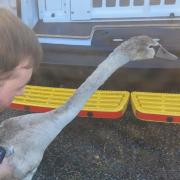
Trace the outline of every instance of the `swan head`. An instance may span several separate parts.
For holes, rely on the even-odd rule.
[[[119,51],[120,50],[123,55],[128,56],[129,60],[131,61],[148,59],[152,59],[156,57],[171,60],[176,60],[177,58],[178,57],[174,55],[169,52],[156,40],[155,40],[148,36],[142,35],[144,36],[135,36],[124,42],[118,47],[114,50],[117,51]]]

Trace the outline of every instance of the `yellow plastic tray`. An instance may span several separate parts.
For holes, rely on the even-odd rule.
[[[14,101],[13,100],[13,104],[16,104],[28,106],[47,108],[53,109],[63,105],[73,94],[75,91],[75,89],[59,88],[44,87],[38,86],[33,86],[27,85],[29,86],[26,86],[24,95],[16,97]],[[92,96],[86,104],[82,110],[85,111],[89,111],[94,112],[92,111],[105,112],[118,112],[122,111],[124,112],[127,106],[129,98],[129,92],[125,91],[115,91],[97,90]]]
[[[133,109],[134,114],[139,118],[145,120],[149,120],[163,122],[180,122],[180,94],[160,93],[139,92],[138,92],[132,92],[131,95],[131,102]]]

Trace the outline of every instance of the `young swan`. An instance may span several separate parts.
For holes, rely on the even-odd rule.
[[[30,180],[33,176],[37,169],[42,159],[44,152],[48,146],[55,138],[61,131],[64,127],[72,121],[83,107],[86,102],[95,91],[119,68],[130,61],[155,58],[154,57],[156,54],[163,55],[172,59],[176,59],[176,57],[168,52],[157,42],[147,36],[138,36],[130,39],[124,42],[113,51],[97,68],[77,90],[72,97],[68,100],[66,104],[56,109],[46,113],[30,114],[13,118],[8,119],[4,121],[0,124],[0,145],[6,149],[6,155],[0,165],[0,179],[7,180]]]

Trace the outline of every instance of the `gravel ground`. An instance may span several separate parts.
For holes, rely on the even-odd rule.
[[[134,118],[130,110],[128,110],[123,118],[123,119],[115,121],[109,120],[85,118],[77,118],[63,130],[47,149],[41,164],[38,169],[38,170],[33,179],[34,180],[55,180],[59,179],[66,180],[93,180],[91,179],[100,180],[120,180],[118,179],[127,180],[180,180],[180,143],[179,139],[180,135],[180,126],[171,124],[150,123],[140,122]],[[23,112],[11,110],[6,110],[0,117],[1,120],[14,116],[25,114],[28,112]]]
[[[180,126],[174,124],[148,123],[139,121],[133,116],[131,108],[129,106],[124,118],[115,121],[111,120],[84,118],[77,118],[65,128],[46,150],[43,160],[36,173],[33,180],[110,180],[180,180]],[[102,88],[109,89],[114,89],[147,90],[146,88],[155,91],[167,91],[163,84],[167,84],[168,89],[176,90],[180,92],[180,86],[178,86],[180,79],[174,77],[179,77],[180,71],[168,70],[158,74],[159,70],[150,73],[148,70],[130,70],[133,72],[126,74],[128,70],[122,70],[111,77]],[[44,71],[38,71],[42,73],[41,77],[50,76],[45,81],[37,77],[31,82],[35,84],[48,85],[60,87],[78,87],[92,71],[92,68],[84,73],[79,69],[72,68],[69,74],[66,68],[62,68],[61,71],[57,68],[50,72]],[[8,110],[0,115],[0,121],[10,117],[16,116],[28,113],[22,111]],[[143,77],[147,77],[148,81],[144,80],[144,84],[140,81]],[[50,81],[53,79],[59,80],[57,83]],[[66,73],[66,77],[61,75]],[[59,75],[58,71],[62,72]],[[78,73],[80,78],[77,78]],[[171,73],[168,75],[167,71]],[[130,85],[127,86],[125,82]],[[136,85],[138,82],[139,86]],[[176,88],[171,87],[176,86]]]

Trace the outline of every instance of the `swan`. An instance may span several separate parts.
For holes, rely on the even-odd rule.
[[[113,51],[97,68],[75,92],[64,105],[54,110],[44,113],[31,114],[15,117],[2,121],[0,124],[0,180],[31,180],[39,165],[43,157],[45,150],[67,124],[68,124],[75,118],[86,102],[97,89],[119,68],[131,61],[155,58],[155,56],[162,57],[172,60],[177,59],[176,56],[168,52],[160,43],[148,36],[141,35],[143,36],[135,36],[124,42],[116,48]]]

